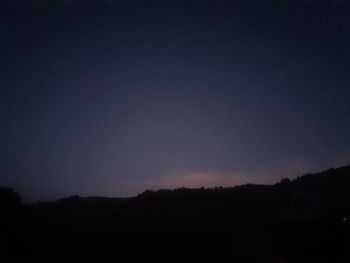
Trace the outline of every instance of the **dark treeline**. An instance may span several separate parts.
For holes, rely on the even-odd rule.
[[[74,196],[49,202],[27,205],[22,204],[19,194],[8,188],[0,188],[0,262],[45,262],[78,260],[79,261],[94,260],[98,262],[127,262],[155,260],[183,262],[188,261],[233,262],[350,262],[350,165],[316,174],[308,174],[292,180],[286,179],[273,185],[255,185],[249,184],[230,188],[196,189],[183,188],[172,190],[147,191],[135,197],[129,198],[110,198],[96,197],[84,198]]]

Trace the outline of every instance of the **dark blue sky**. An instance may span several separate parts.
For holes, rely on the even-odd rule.
[[[267,6],[251,0],[234,4],[224,1],[193,2],[138,1],[125,5],[121,1],[83,4],[78,1],[50,4],[44,1],[31,4],[19,1],[10,7],[4,8],[1,20],[1,146],[0,185],[8,185],[20,191],[26,200],[45,200],[74,194],[85,195],[130,196],[149,188],[193,187],[253,183],[272,183],[284,177],[294,177],[304,173],[350,163],[350,20],[348,14],[350,5],[345,1],[318,4],[312,1],[272,1]]]

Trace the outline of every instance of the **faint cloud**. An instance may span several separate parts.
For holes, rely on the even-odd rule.
[[[226,187],[244,184],[251,181],[255,183],[264,183],[261,177],[255,174],[247,173],[226,171],[214,170],[181,170],[177,171],[157,177],[146,179],[139,181],[132,181],[128,183],[128,187],[143,189],[173,189],[182,187],[193,188],[208,187],[212,187],[221,186]]]
[[[119,195],[132,196],[140,193],[146,190],[173,189],[184,187],[189,188],[197,188],[204,187],[208,188],[215,187],[230,187],[249,183],[256,184],[273,184],[278,182],[283,178],[288,178],[292,179],[307,173],[314,173],[326,170],[332,167],[338,167],[350,164],[350,151],[348,153],[335,157],[332,160],[316,159],[305,156],[301,156],[275,162],[265,166],[255,167],[254,170],[246,171],[230,171],[214,169],[176,169],[171,172],[149,178],[130,180],[126,180],[118,183],[118,191]]]

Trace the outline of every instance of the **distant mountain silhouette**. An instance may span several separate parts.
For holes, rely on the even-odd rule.
[[[146,191],[136,197],[128,198],[81,197],[74,196],[54,201],[28,205],[21,204],[20,195],[9,189],[0,189],[1,228],[0,253],[0,262],[10,262],[84,260],[127,262],[155,260],[169,261],[258,262],[350,262],[350,232],[349,228],[350,208],[350,165],[314,174],[307,174],[292,180],[284,179],[273,185],[259,185],[249,184],[228,188],[221,187],[192,189],[182,188],[171,190]]]

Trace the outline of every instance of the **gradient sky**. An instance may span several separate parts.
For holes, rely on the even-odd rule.
[[[1,93],[0,137],[1,141],[0,184],[16,188],[27,201],[46,200],[75,194],[82,195],[127,196],[134,195],[146,189],[232,185],[247,183],[273,183],[284,177],[295,177],[303,174],[350,163],[350,1],[266,1],[264,5],[259,1],[177,1],[103,1],[51,1],[36,1],[19,1],[2,7],[0,18],[1,41],[0,45]]]

